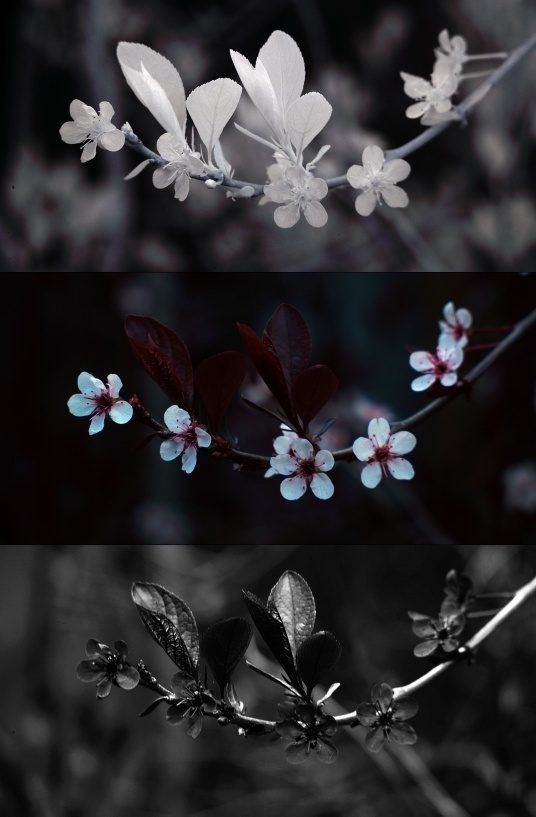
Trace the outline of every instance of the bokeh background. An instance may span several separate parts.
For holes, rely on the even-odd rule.
[[[4,270],[37,271],[274,272],[333,271],[534,271],[536,246],[535,161],[536,110],[534,88],[536,57],[534,53],[479,105],[466,128],[453,127],[411,157],[412,173],[405,185],[412,206],[396,212],[384,206],[368,219],[356,216],[353,191],[336,191],[326,199],[330,220],[326,228],[314,230],[302,219],[291,231],[275,228],[272,204],[260,208],[255,201],[228,201],[222,193],[195,182],[186,203],[174,201],[171,189],[155,190],[149,170],[129,183],[122,180],[139,162],[139,156],[126,149],[114,154],[99,150],[96,159],[82,167],[78,147],[62,143],[58,130],[69,118],[70,101],[77,97],[96,108],[103,99],[112,102],[117,125],[127,122],[152,150],[162,130],[128,88],[115,57],[117,41],[142,42],[168,57],[181,73],[186,91],[220,76],[237,77],[228,50],[235,49],[252,60],[275,28],[293,36],[303,53],[307,71],[305,91],[318,90],[334,105],[331,120],[312,146],[332,145],[317,172],[327,178],[345,173],[350,164],[361,163],[362,149],[369,143],[395,148],[421,133],[422,125],[404,117],[410,98],[404,95],[400,71],[429,77],[441,29],[466,37],[470,54],[513,50],[536,30],[536,8],[532,0],[383,0],[373,3],[309,0],[229,0],[188,4],[162,0],[148,4],[137,0],[22,0],[11,7],[11,23],[4,50],[4,109],[1,206],[0,255]],[[238,178],[264,183],[269,151],[228,125],[221,141]],[[260,131],[244,93],[234,120]],[[461,96],[474,89],[476,79],[462,82]],[[497,63],[469,63],[469,68],[486,68]]]
[[[317,607],[316,629],[330,629],[342,643],[342,657],[324,681],[342,683],[334,698],[347,712],[368,699],[372,685],[383,681],[395,686],[414,680],[430,668],[429,660],[412,656],[418,638],[412,634],[408,608],[433,615],[438,610],[447,571],[453,568],[471,577],[477,592],[510,592],[530,581],[536,568],[536,548],[522,545],[354,546],[283,545],[167,546],[4,546],[0,549],[1,639],[0,682],[0,813],[6,817],[229,817],[288,815],[299,817],[503,817],[532,817],[536,814],[535,715],[535,600],[534,596],[480,647],[475,666],[460,663],[418,693],[420,709],[412,722],[420,738],[414,747],[396,747],[374,756],[362,748],[363,729],[341,730],[334,736],[340,755],[334,766],[322,766],[314,757],[298,768],[285,761],[283,742],[238,737],[234,729],[221,727],[207,719],[197,740],[190,739],[182,726],[168,726],[163,707],[141,720],[137,716],[155,697],[142,688],[126,693],[114,687],[108,699],[96,702],[94,685],[79,683],[74,672],[90,636],[111,645],[116,639],[126,640],[133,664],[141,657],[165,685],[176,669],[146,632],[129,597],[132,580],[159,582],[187,601],[201,629],[232,614],[249,618],[240,591],[248,589],[264,599],[285,569],[298,571],[312,587]],[[251,672],[241,661],[234,682],[251,715],[275,719],[279,687]],[[254,638],[246,657],[261,667],[268,658],[261,638]],[[478,609],[491,610],[505,601],[481,600]],[[476,631],[486,619],[469,621],[467,635]],[[326,712],[337,712],[329,701]]]
[[[235,325],[243,322],[259,334],[279,304],[287,302],[300,310],[310,326],[313,342],[312,363],[328,364],[339,378],[340,390],[314,421],[313,432],[318,433],[328,418],[337,418],[322,442],[331,451],[350,446],[376,415],[397,421],[424,407],[431,397],[410,391],[410,383],[417,375],[408,364],[410,350],[435,348],[443,306],[451,300],[473,312],[475,329],[512,326],[536,307],[536,278],[512,273],[476,274],[331,273],[246,275],[146,273],[96,275],[89,273],[44,275],[19,273],[3,277],[7,424],[4,430],[5,483],[3,525],[6,541],[24,544],[225,544],[360,543],[364,544],[527,543],[536,541],[535,358],[533,328],[479,380],[469,400],[461,397],[414,428],[418,443],[410,458],[417,476],[407,483],[385,478],[374,491],[360,484],[361,463],[338,464],[332,472],[336,492],[330,501],[318,501],[309,490],[297,503],[281,498],[278,477],[265,479],[262,472],[239,472],[201,451],[195,471],[186,476],[177,460],[167,464],[160,459],[158,439],[137,450],[151,431],[133,421],[123,427],[108,421],[100,434],[88,436],[88,420],[70,415],[66,406],[82,370],[104,379],[110,373],[120,374],[126,399],[135,394],[160,423],[170,402],[135,359],[122,326],[126,313],[149,315],[176,330],[188,346],[195,366],[208,356],[230,349],[245,351]],[[248,407],[237,394],[229,408],[227,432],[242,450],[270,456],[278,422]],[[252,366],[239,392],[257,403],[274,407]],[[505,337],[504,331],[475,331],[470,344],[493,343]],[[458,374],[465,375],[487,351],[468,351]]]

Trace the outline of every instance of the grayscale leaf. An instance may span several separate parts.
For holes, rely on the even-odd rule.
[[[299,156],[304,149],[326,125],[331,115],[332,107],[322,94],[315,92],[310,92],[294,101],[287,110],[287,128],[290,139]]]
[[[149,47],[139,43],[119,42],[117,49],[117,56],[122,70],[129,85],[141,102],[146,105],[166,131],[177,135],[184,134],[186,119],[185,94],[183,84],[180,75],[170,61]],[[142,71],[142,63],[147,73],[153,78],[153,83],[143,82],[138,76]],[[160,98],[161,95],[165,96],[174,115],[172,117],[166,106]],[[162,114],[165,118],[165,123],[159,118]],[[179,126],[174,121],[172,126],[169,120],[176,120]]]
[[[134,168],[128,175],[124,177],[124,180],[130,180],[134,178],[142,172],[149,163],[150,165],[150,160],[148,159],[143,161]]]
[[[257,62],[262,62],[270,79],[275,95],[281,116],[283,116],[290,104],[299,98],[302,92],[305,79],[305,66],[301,52],[297,44],[289,35],[282,31],[276,30],[270,36],[264,46],[260,49]]]
[[[186,107],[201,139],[207,148],[207,155],[209,162],[214,148],[224,128],[236,109],[242,90],[238,83],[228,78],[219,78],[195,88],[187,98]]]
[[[268,147],[273,151],[277,146],[274,144],[251,132],[245,128],[234,122],[235,127],[240,131],[251,138]]]
[[[267,71],[262,62],[257,60],[255,69],[243,55],[231,50],[231,57],[244,87],[246,91],[274,134],[280,138],[283,134],[283,126],[274,89]]]

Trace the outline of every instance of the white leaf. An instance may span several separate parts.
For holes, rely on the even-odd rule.
[[[119,42],[117,49],[117,56],[122,70],[129,85],[139,99],[151,112],[167,132],[184,134],[186,119],[185,94],[181,76],[170,61],[147,46],[137,43]],[[142,79],[137,75],[142,74],[142,64],[153,81],[152,83]],[[165,118],[165,124],[159,117]]]
[[[284,128],[278,108],[276,96],[266,69],[262,63],[258,61],[255,69],[243,55],[231,50],[231,57],[244,87],[253,102],[275,135],[281,138]]]
[[[150,165],[150,160],[148,159],[143,161],[134,168],[128,175],[124,177],[124,180],[130,180],[134,178],[142,172],[149,163]]]
[[[294,40],[285,32],[277,30],[273,32],[259,52],[257,63],[262,62],[270,79],[274,91],[281,116],[283,116],[289,105],[300,97],[302,92],[305,78],[305,65],[300,49]]]
[[[219,139],[214,146],[214,158],[216,165],[225,175],[230,176],[232,175],[232,168],[230,164],[226,159],[223,152]]]
[[[198,87],[191,92],[186,102],[186,106],[201,139],[207,148],[207,156],[210,161],[213,148],[218,140],[225,126],[236,109],[241,93],[241,88],[237,82],[227,78],[219,78]]]
[[[311,92],[294,101],[287,110],[287,132],[299,156],[303,150],[324,127],[331,116],[332,108],[323,95],[317,92]]]
[[[330,148],[330,145],[323,145],[318,152],[312,161],[308,162],[306,166],[306,170],[310,170],[314,169],[320,160]]]

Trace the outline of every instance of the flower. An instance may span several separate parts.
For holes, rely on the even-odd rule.
[[[118,396],[123,384],[117,374],[109,374],[107,380],[107,386],[99,379],[86,372],[82,372],[79,376],[77,383],[81,393],[71,396],[67,403],[70,412],[75,416],[91,416],[89,431],[90,436],[99,432],[104,428],[105,417],[109,415],[112,420],[119,424],[125,424],[130,420],[133,414],[133,407]]]
[[[417,736],[413,728],[404,721],[414,716],[418,710],[418,702],[409,697],[393,701],[393,689],[387,684],[383,683],[374,686],[371,692],[372,703],[361,703],[355,711],[361,724],[370,728],[365,737],[365,746],[372,752],[380,751],[385,742],[392,737],[395,742],[401,744],[415,744]]]
[[[204,708],[214,711],[216,702],[213,697],[196,679],[185,677],[179,671],[171,679],[171,687],[180,700],[169,707],[165,718],[173,725],[180,723],[187,718],[188,722],[187,734],[195,739],[201,731]]]
[[[99,114],[91,107],[85,104],[80,100],[76,99],[71,102],[69,111],[73,120],[62,125],[59,132],[62,140],[68,144],[74,144],[85,141],[81,157],[81,162],[87,162],[95,157],[97,145],[104,149],[114,152],[120,150],[125,144],[125,134],[110,123],[115,111],[109,102],[104,101],[100,103]]]
[[[461,35],[456,35],[451,38],[449,36],[448,29],[443,29],[438,36],[440,48],[434,50],[436,61],[435,65],[445,63],[454,73],[459,74],[462,69],[463,63],[467,61],[468,57],[466,53],[467,49],[467,44],[465,39]]]
[[[476,601],[473,591],[473,583],[471,579],[464,575],[458,576],[457,571],[453,569],[446,574],[446,586],[444,589],[445,597],[441,605],[440,612],[441,616],[456,614],[463,614],[465,610],[473,606]]]
[[[372,488],[376,487],[379,483],[383,474],[388,477],[387,469],[395,479],[411,479],[414,475],[414,470],[411,464],[400,455],[411,452],[417,443],[416,438],[411,432],[401,431],[391,435],[390,426],[385,418],[375,418],[368,424],[368,438],[360,437],[354,441],[352,448],[357,459],[364,462],[368,461],[368,465],[361,471],[361,480],[365,487]]]
[[[275,727],[278,734],[285,738],[291,738],[292,742],[287,745],[285,751],[286,759],[293,764],[301,764],[314,751],[318,760],[325,764],[332,764],[336,759],[338,754],[335,745],[328,739],[336,732],[337,724],[333,717],[324,715],[314,706],[307,703],[300,703],[296,706],[291,720],[284,720],[276,723]]]
[[[310,225],[314,227],[321,227],[326,224],[328,217],[326,210],[320,202],[328,193],[328,186],[324,179],[314,177],[312,173],[299,166],[291,166],[283,170],[281,179],[264,186],[264,194],[273,202],[284,205],[276,208],[274,212],[274,221],[279,227],[289,228],[295,225],[298,221],[302,212]]]
[[[438,343],[441,345],[447,337],[451,337],[455,340],[456,344],[462,348],[466,346],[468,342],[468,331],[472,323],[472,315],[467,309],[463,308],[455,310],[453,302],[448,302],[443,309],[444,320],[439,321],[441,332]]]
[[[86,682],[97,682],[97,700],[108,696],[114,683],[123,689],[128,690],[135,688],[138,684],[140,679],[139,672],[125,661],[128,650],[126,643],[122,641],[115,641],[115,650],[113,651],[106,645],[101,643],[94,639],[89,639],[86,645],[86,654],[89,660],[83,660],[77,666],[76,670],[79,680]]]
[[[382,204],[381,198],[389,207],[406,207],[409,202],[406,192],[395,185],[407,178],[411,169],[409,163],[402,159],[395,159],[385,162],[384,152],[378,145],[365,147],[362,156],[363,165],[352,165],[347,172],[347,179],[352,187],[364,190],[356,199],[355,205],[357,212],[364,217],[372,213],[377,203]]]
[[[437,347],[436,355],[423,351],[412,352],[409,359],[410,366],[417,371],[426,373],[412,381],[411,386],[412,390],[417,392],[427,390],[437,379],[443,387],[452,387],[457,382],[457,375],[455,371],[461,364],[463,360],[463,352],[461,347],[451,335],[446,335]]]
[[[177,137],[169,133],[165,133],[157,140],[157,150],[162,157],[167,160],[167,164],[156,169],[153,174],[153,185],[160,190],[175,182],[174,197],[183,202],[189,194],[189,174],[203,174],[206,170],[205,166],[199,158],[199,154],[191,152],[189,148],[184,146]]]
[[[452,106],[451,97],[457,89],[459,78],[458,74],[452,70],[450,62],[439,61],[435,65],[431,77],[431,82],[417,76],[403,72],[399,72],[404,82],[404,92],[410,97],[419,101],[409,106],[406,110],[406,117],[411,118],[418,118],[431,109],[438,113],[445,113],[451,110]]]
[[[321,450],[315,453],[313,446],[309,441],[302,437],[291,442],[288,453],[275,456],[270,459],[271,466],[278,473],[289,477],[281,482],[280,490],[283,497],[289,500],[299,499],[305,492],[309,484],[314,495],[320,499],[328,499],[334,494],[334,487],[329,477],[323,472],[331,470],[334,465],[333,455],[328,450]]]
[[[209,433],[199,427],[186,411],[175,405],[167,409],[164,415],[164,421],[169,430],[173,432],[173,436],[163,441],[160,448],[160,455],[164,461],[170,461],[182,454],[182,470],[190,474],[194,469],[196,464],[198,447],[209,447],[212,441]]]
[[[298,434],[290,429],[285,423],[281,423],[280,427],[282,430],[283,434],[274,439],[273,443],[274,449],[277,455],[284,455],[289,453],[292,441],[298,439]],[[264,474],[264,478],[269,478],[278,473],[272,466]]]
[[[414,647],[414,655],[418,657],[428,656],[441,647],[444,652],[453,652],[458,648],[459,644],[458,636],[465,627],[465,617],[458,612],[447,613],[435,619],[409,610],[408,615],[413,621],[412,630],[418,636],[427,639]]]

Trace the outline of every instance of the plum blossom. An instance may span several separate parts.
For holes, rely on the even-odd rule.
[[[103,429],[106,416],[109,415],[112,420],[119,424],[125,424],[130,420],[133,414],[133,408],[130,403],[120,398],[119,393],[123,385],[121,379],[115,374],[108,374],[107,385],[87,372],[83,372],[79,375],[77,383],[81,393],[71,396],[67,403],[70,412],[75,416],[90,416],[89,434],[94,435]]]
[[[113,683],[126,690],[134,689],[138,684],[140,679],[139,672],[126,661],[128,649],[125,641],[115,641],[115,650],[92,638],[86,643],[86,654],[89,660],[83,660],[76,667],[77,677],[84,682],[97,682],[97,699],[109,696]]]
[[[276,455],[270,459],[271,466],[277,473],[289,477],[281,482],[280,490],[283,497],[289,500],[295,500],[301,498],[309,485],[315,497],[321,499],[328,499],[334,494],[334,487],[329,477],[323,472],[331,470],[334,465],[333,455],[328,450],[321,450],[315,453],[313,445],[303,437],[292,441],[288,453]]]
[[[410,697],[402,698],[393,702],[393,690],[388,684],[382,683],[374,686],[371,692],[372,703],[361,703],[355,711],[361,724],[370,728],[365,737],[365,747],[372,752],[379,752],[387,739],[388,742],[391,736],[397,744],[415,744],[417,736],[413,728],[404,722],[414,716],[418,710],[418,702]]]
[[[177,137],[169,133],[165,133],[157,140],[157,149],[159,153],[168,163],[156,169],[153,174],[153,184],[158,189],[162,189],[173,183],[175,184],[175,190],[174,197],[182,202],[187,198],[189,191],[189,178],[192,173],[199,175],[206,172],[206,167],[200,159],[199,154],[191,151],[181,143]]]
[[[441,614],[436,619],[413,611],[408,611],[408,615],[413,620],[412,630],[419,638],[426,638],[414,648],[414,656],[419,657],[426,657],[440,648],[446,653],[453,652],[458,649],[459,643],[458,637],[465,627],[465,618],[459,611]]]
[[[326,210],[320,202],[328,193],[328,186],[324,179],[314,177],[312,173],[300,166],[290,166],[282,170],[280,181],[272,182],[264,187],[264,195],[272,201],[281,205],[274,210],[274,221],[279,227],[290,228],[298,222],[302,212],[309,224],[314,227],[321,227],[326,224],[328,217]]]
[[[216,703],[211,693],[202,686],[196,679],[186,677],[180,672],[171,677],[171,687],[178,700],[167,709],[166,720],[174,726],[186,720],[188,724],[187,734],[194,739],[199,735],[202,729],[204,712],[208,711],[214,712]]]
[[[431,110],[439,114],[443,114],[451,110],[452,106],[451,97],[457,89],[459,78],[458,74],[452,70],[451,63],[441,61],[435,63],[430,82],[420,77],[404,72],[399,72],[404,82],[404,92],[410,97],[419,101],[409,106],[406,110],[406,117],[411,118],[419,118]]]
[[[443,309],[444,321],[440,319],[439,324],[441,332],[438,343],[441,345],[447,337],[452,337],[458,346],[462,348],[466,346],[468,342],[468,331],[472,323],[472,315],[467,309],[463,308],[455,310],[453,302],[448,302]]]
[[[469,58],[467,54],[467,42],[461,35],[455,35],[451,38],[447,29],[443,29],[438,36],[440,48],[433,49],[437,60],[435,65],[444,64],[457,75],[461,72],[463,64]]]
[[[165,461],[171,461],[182,454],[182,470],[190,474],[194,469],[196,464],[198,447],[210,447],[212,439],[208,432],[199,427],[196,421],[190,417],[189,413],[175,405],[167,409],[164,415],[164,421],[167,427],[174,435],[163,441],[160,448],[160,456]]]
[[[274,439],[273,444],[276,455],[284,455],[289,453],[290,447],[294,440],[298,439],[298,434],[290,429],[291,428],[284,423],[280,423],[280,427],[282,431],[282,435]],[[272,466],[264,474],[264,478],[269,478],[278,473]]]
[[[368,438],[360,437],[354,441],[352,448],[357,459],[368,464],[361,472],[361,481],[365,487],[372,488],[378,486],[383,474],[388,477],[387,469],[394,478],[406,480],[414,477],[414,471],[413,466],[401,456],[412,451],[416,444],[416,438],[411,432],[401,431],[391,435],[390,426],[385,418],[375,418],[368,424]]]
[[[318,708],[308,703],[300,702],[295,708],[292,718],[276,722],[276,732],[282,737],[293,741],[286,746],[285,753],[287,761],[293,764],[303,763],[313,750],[316,755],[317,759],[324,764],[332,764],[337,758],[337,749],[330,739],[337,729],[337,723],[333,717],[324,715]]]
[[[376,204],[381,204],[383,200],[389,207],[406,207],[409,202],[406,192],[395,185],[407,178],[411,169],[409,163],[402,159],[394,159],[386,162],[383,151],[378,145],[365,147],[362,156],[363,165],[352,165],[347,172],[347,180],[353,188],[364,190],[357,198],[355,204],[357,212],[364,217],[371,214],[375,208]]]
[[[97,146],[113,152],[120,150],[125,144],[125,134],[110,122],[115,112],[111,104],[105,101],[101,102],[98,115],[95,109],[76,99],[71,102],[69,111],[73,121],[67,122],[62,125],[59,132],[62,140],[68,144],[85,143],[82,151],[81,162],[87,162],[95,157]]]
[[[409,363],[412,368],[424,374],[412,381],[411,386],[412,390],[417,392],[427,390],[437,379],[443,387],[452,387],[457,381],[456,369],[461,365],[463,358],[463,352],[461,347],[450,334],[441,339],[436,351],[436,355],[426,351],[413,352],[410,356]]]

